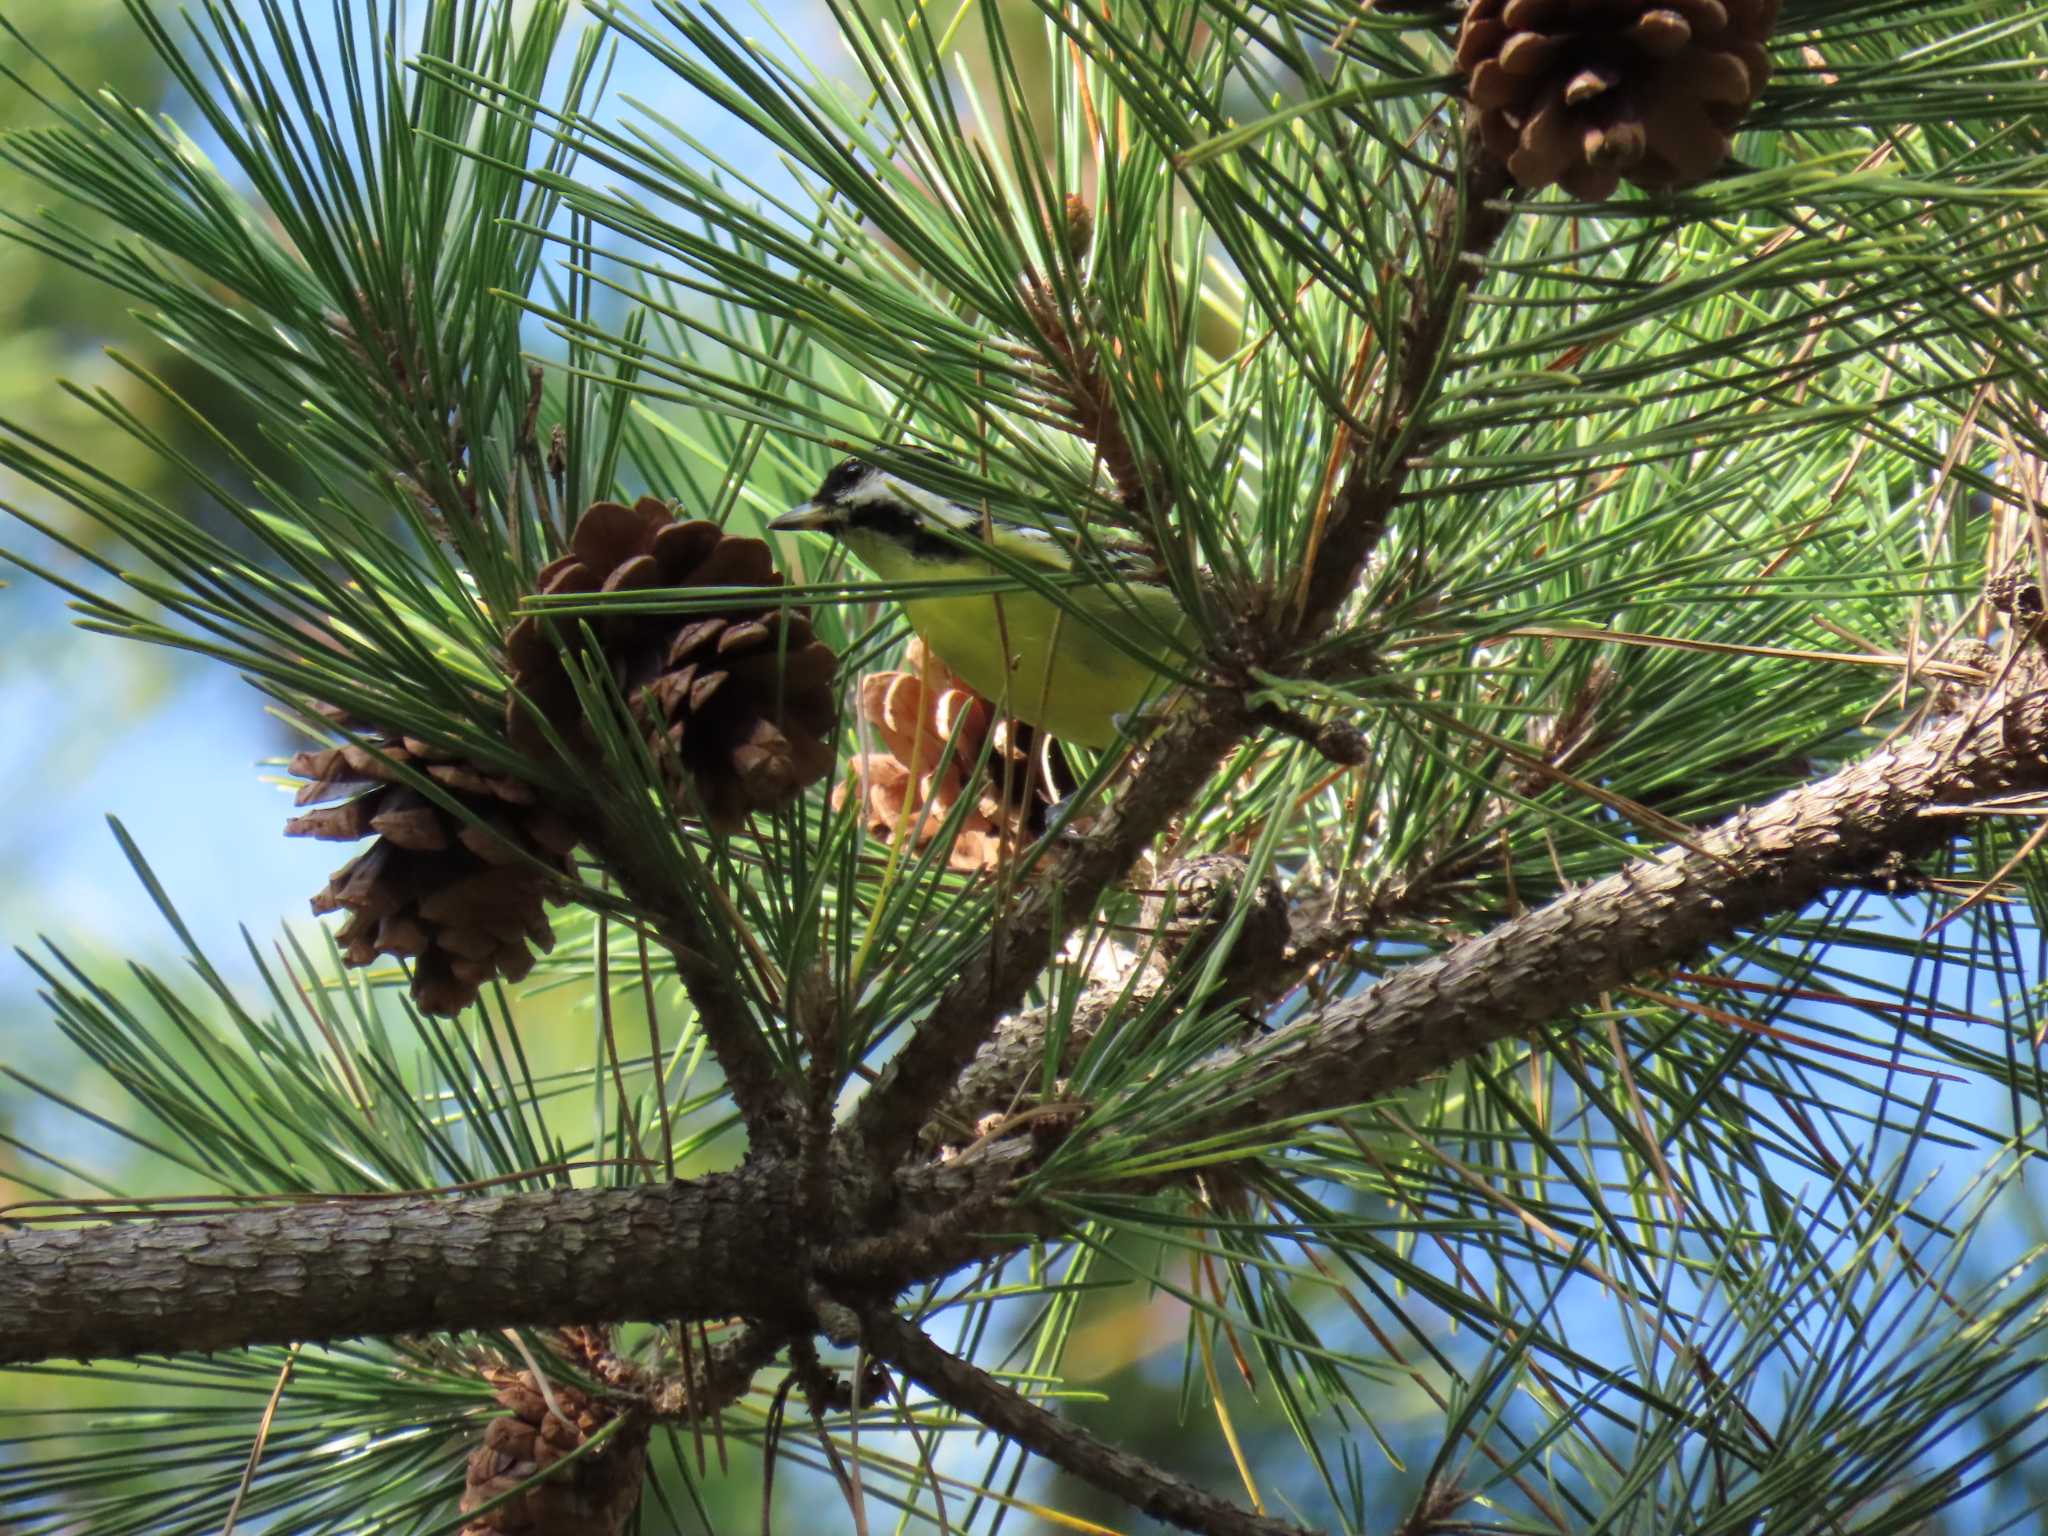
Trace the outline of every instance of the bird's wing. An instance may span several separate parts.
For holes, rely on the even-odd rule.
[[[1160,582],[1160,565],[1155,555],[1142,545],[1097,537],[1084,546],[1040,527],[992,519],[996,545],[1010,556],[1052,572],[1066,573],[1077,567],[1077,551],[1086,565],[1122,579],[1154,583]]]

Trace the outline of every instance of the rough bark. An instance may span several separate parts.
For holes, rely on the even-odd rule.
[[[439,1329],[668,1317],[762,1316],[804,1307],[807,1284],[881,1294],[1018,1246],[1046,1227],[1040,1215],[1002,1204],[1003,1188],[1029,1162],[1028,1137],[949,1162],[905,1168],[879,1228],[865,1204],[842,1213],[827,1233],[797,1219],[795,1171],[776,1159],[689,1184],[488,1197],[327,1202],[229,1216],[18,1232],[0,1240],[0,1361],[136,1354]],[[1200,1069],[1235,1101],[1214,1117],[1182,1128],[1189,1138],[1286,1115],[1335,1110],[1393,1091],[1586,1002],[1632,974],[1695,954],[1769,914],[1793,910],[1894,855],[1920,856],[1953,836],[1958,821],[1925,812],[2048,786],[2048,693],[1998,697],[1704,834],[1699,852],[1669,849],[1336,1003],[1251,1050],[1225,1053]],[[1249,1070],[1263,1086],[1240,1100]]]
[[[748,1312],[778,1303],[773,1283],[797,1242],[787,1177],[746,1170],[693,1183],[477,1197],[326,1201],[205,1217],[20,1232],[0,1240],[0,1361],[126,1356],[370,1335],[651,1318],[732,1316],[736,1298],[753,1296]]]
[[[1923,813],[2018,791],[2048,789],[2048,692],[1979,700],[1976,707],[1824,779],[1733,817],[1698,839],[1698,849],[1668,848],[1424,962],[1408,966],[1248,1050],[1232,1053],[1207,1067],[1234,1097],[1254,1072],[1263,1086],[1205,1125],[1212,1132],[1357,1103],[1405,1085],[1553,1018],[1642,972],[1701,953],[1768,915],[1799,910],[1831,887],[1873,872],[1889,859],[1922,857],[1954,836],[1957,820]],[[2030,663],[2022,669],[2027,685],[2038,689],[2042,680]]]
[[[358,1336],[665,1319],[746,1319],[804,1328],[814,1274],[855,1290],[888,1292],[1010,1248],[1044,1226],[1025,1213],[999,1220],[1001,1194],[1023,1163],[1023,1149],[1010,1145],[977,1157],[905,1169],[887,1230],[834,1247],[831,1229],[863,1231],[864,1212],[836,1211],[824,1231],[804,1212],[796,1160],[774,1158],[688,1182],[491,1196],[371,1198],[314,1201],[242,1212],[0,1233],[0,1365],[61,1357],[108,1358]]]

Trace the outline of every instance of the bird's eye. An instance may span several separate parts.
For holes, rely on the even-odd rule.
[[[816,498],[819,502],[830,503],[843,497],[872,473],[871,465],[856,457],[850,457],[843,460],[828,472],[817,493]]]

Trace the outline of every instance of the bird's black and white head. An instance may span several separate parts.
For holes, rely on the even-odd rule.
[[[810,499],[768,524],[775,531],[821,531],[845,541],[869,566],[875,564],[869,553],[885,549],[922,562],[959,558],[959,539],[979,537],[979,519],[968,509],[862,458],[849,458],[832,467]]]

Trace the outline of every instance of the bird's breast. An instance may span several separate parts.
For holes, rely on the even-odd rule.
[[[1152,670],[1111,643],[1092,626],[1033,592],[1010,592],[995,596],[910,601],[904,605],[911,623],[933,651],[971,687],[1011,715],[1076,745],[1094,748],[1110,746],[1118,736],[1113,716],[1135,709],[1153,680]]]

